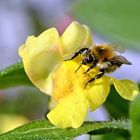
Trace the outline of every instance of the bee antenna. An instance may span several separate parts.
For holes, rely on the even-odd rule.
[[[82,63],[77,69],[75,72],[75,73],[79,70],[82,65]]]

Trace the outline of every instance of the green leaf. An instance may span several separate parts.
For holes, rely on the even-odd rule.
[[[129,115],[128,109],[129,111],[129,105],[130,101],[123,99],[117,92],[114,87],[115,86],[111,86],[111,90],[108,97],[107,98],[106,103],[105,101],[104,105],[106,108],[111,117],[112,118],[116,118],[114,119],[121,118],[128,118],[128,113]],[[121,108],[120,106],[121,104]]]
[[[130,110],[130,117],[132,121],[132,140],[138,140],[140,137],[140,95],[136,97],[134,101],[134,102],[131,103]]]
[[[34,121],[30,123],[23,126],[17,128],[0,136],[0,139],[3,140],[17,140],[21,139],[28,140],[48,140],[53,139],[62,140],[67,140],[73,138],[82,134],[87,134],[87,133],[92,135],[109,133],[112,132],[123,133],[123,134],[128,136],[131,125],[131,124],[129,121],[117,120],[102,122],[85,122],[80,128],[74,129],[73,128],[61,129],[54,126],[47,120],[37,120],[39,121]]]
[[[17,63],[10,66],[0,71],[0,89],[3,89],[11,87],[23,85],[27,85],[31,86],[32,84],[28,78],[24,70],[23,65],[21,62],[19,63]]]
[[[139,43],[140,45],[140,37],[139,39],[140,33],[140,27],[139,29],[140,20],[139,16],[140,10],[140,1],[138,0],[112,0],[81,0],[75,8],[75,13],[74,13],[77,17],[83,21],[91,27],[93,27],[94,31],[100,32],[101,34],[109,37],[117,42],[121,42],[134,44],[130,47],[134,47],[132,49],[135,47],[140,50]]]

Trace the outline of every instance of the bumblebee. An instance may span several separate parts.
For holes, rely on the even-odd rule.
[[[102,77],[104,74],[113,72],[118,68],[122,66],[124,64],[129,65],[133,64],[127,60],[124,56],[123,56],[119,54],[124,52],[118,45],[114,44],[101,44],[103,45],[99,45],[91,46],[90,48],[84,47],[86,48],[81,48],[79,51],[75,52],[75,53],[71,58],[66,60],[72,60],[78,56],[78,55],[82,55],[82,59],[79,66],[75,72],[76,73],[82,65],[87,65],[89,66],[87,70],[87,71],[84,72],[84,74],[88,73],[90,70],[96,67],[98,67],[99,71],[99,73],[92,78],[86,83],[84,88],[86,88],[87,84],[97,79]]]

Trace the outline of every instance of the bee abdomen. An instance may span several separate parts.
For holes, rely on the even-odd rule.
[[[110,61],[106,61],[106,62],[96,64],[98,65],[96,66],[100,68],[98,69],[104,69],[105,73],[109,73],[113,72],[123,64],[118,63],[114,64],[113,65]]]
[[[105,71],[105,73],[109,73],[113,72],[118,68],[120,67],[113,65],[111,66],[107,67],[109,68],[104,69]]]

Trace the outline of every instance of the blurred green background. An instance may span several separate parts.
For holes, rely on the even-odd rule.
[[[106,36],[107,39],[111,39],[115,41],[117,40],[121,42],[127,43],[127,45],[131,47],[133,49],[135,48],[140,49],[139,45],[140,41],[140,27],[139,29],[140,20],[139,16],[140,10],[140,1],[136,0],[116,0],[118,1],[112,0],[105,0],[107,1],[101,0],[89,0],[88,2],[85,0],[83,0],[77,7],[75,11],[76,16],[77,16],[85,22],[89,24],[93,29],[99,33],[105,36]],[[128,44],[131,43],[133,44]]]

